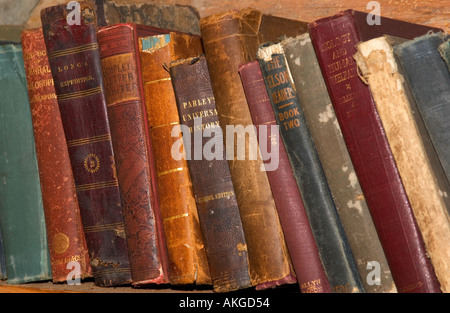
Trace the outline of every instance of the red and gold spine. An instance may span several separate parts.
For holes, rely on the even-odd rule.
[[[141,285],[151,283],[168,283],[168,257],[158,199],[152,148],[148,131],[139,58],[137,47],[137,36],[158,34],[165,31],[157,28],[140,26],[129,24],[117,24],[100,28],[98,32],[98,37],[108,115],[120,189],[133,285]]]
[[[89,257],[86,243],[68,150],[53,81],[46,50],[42,28],[24,30],[21,37],[32,119],[36,150],[42,194],[52,272],[53,282],[65,282],[73,268],[67,265],[71,262],[78,262],[80,271],[80,278],[93,276],[89,261]]]

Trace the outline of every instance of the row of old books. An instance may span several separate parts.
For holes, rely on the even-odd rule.
[[[97,286],[211,285],[215,293],[254,288],[258,290],[297,283],[301,292],[449,292],[450,228],[448,197],[446,119],[450,88],[449,71],[443,58],[449,39],[438,29],[385,18],[369,26],[369,14],[351,10],[310,23],[268,15],[252,8],[219,13],[200,19],[201,36],[131,23],[97,27],[95,5],[89,1],[80,2],[79,22],[69,19],[73,12],[63,5],[46,8],[41,11],[42,28],[23,31],[21,45],[2,45],[0,56],[1,77],[0,214],[6,279],[10,284],[44,280],[63,282],[92,277]]]

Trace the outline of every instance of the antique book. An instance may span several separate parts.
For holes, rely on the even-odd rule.
[[[309,34],[306,33],[294,38],[286,38],[281,42],[299,100],[312,137],[338,212],[344,229],[366,292],[396,292],[396,288],[376,230],[347,149],[327,90]],[[378,262],[381,275],[376,283],[372,280],[364,279],[369,275],[372,261]]]
[[[260,145],[263,160],[266,167],[267,174],[285,238],[301,293],[331,293],[331,288],[322,263],[314,236],[310,225],[301,194],[299,190],[282,140],[279,131],[272,106],[258,61],[254,60],[238,67],[253,123],[256,127]]]
[[[362,284],[347,238],[335,206],[333,196],[330,190],[313,140],[294,85],[291,72],[286,60],[281,43],[274,44],[268,43],[260,45],[257,55],[264,80],[280,132],[298,188],[302,196],[305,207],[318,248],[322,262],[333,292],[347,292],[356,293],[365,291]]]
[[[41,13],[45,43],[64,129],[85,233],[94,280],[96,286],[116,286],[130,283],[131,279],[124,223],[110,131],[103,85],[101,66],[96,33],[97,31],[95,10],[91,2],[80,2],[80,24],[69,25],[67,21],[68,12],[65,5],[58,5],[43,9]]]
[[[332,16],[317,20],[309,25],[310,35],[329,94],[330,98],[354,167],[367,203],[394,280],[398,292],[440,292],[439,285],[430,261],[427,257],[423,240],[413,214],[409,200],[404,188],[369,88],[358,77],[356,64],[352,56],[356,53],[356,43],[386,34],[404,38],[413,37],[427,32],[432,28],[382,17],[380,25],[368,25],[366,19],[369,14],[352,10],[347,10]]]
[[[118,0],[96,0],[101,22],[98,24],[104,26],[132,22],[138,24],[151,26],[166,29],[200,35],[199,24],[199,14],[195,8],[191,6],[178,4],[159,4],[142,2],[138,3],[129,2]]]
[[[392,47],[386,37],[380,37],[364,42],[357,45],[357,52],[354,57],[363,79],[369,86],[392,152],[412,208],[435,272],[440,284],[441,290],[446,293],[450,292],[450,251],[448,247],[450,240],[450,220],[442,193],[429,161],[421,136],[415,123],[413,114],[403,86],[403,78],[399,73]]]
[[[174,145],[174,158],[182,158],[186,160],[190,171],[197,208],[211,275],[212,283],[215,292],[227,292],[247,288],[251,286],[249,270],[247,246],[235,193],[225,153],[222,130],[219,122],[207,66],[204,56],[175,60],[169,64],[170,75],[173,86],[181,126],[177,125],[180,129],[174,128],[173,135],[177,135],[181,132],[182,137],[178,139],[178,144]],[[202,154],[198,157],[198,150]]]
[[[307,23],[264,14],[257,10],[250,8],[241,10],[232,10],[215,14],[200,19],[200,29],[218,113],[220,124],[224,132],[224,142],[231,142],[226,150],[232,179],[235,190],[247,244],[250,266],[250,274],[254,285],[282,279],[290,274],[290,259],[286,251],[286,246],[267,175],[264,170],[264,164],[257,154],[258,148],[256,140],[253,140],[255,132],[242,84],[238,73],[239,65],[256,60],[256,53],[260,44],[269,41],[275,41],[282,36],[296,36],[306,31]],[[225,128],[229,128],[230,136],[226,133]],[[261,225],[273,225],[270,227],[261,227]],[[237,136],[240,129],[241,135]]]
[[[81,217],[68,150],[52,76],[48,60],[42,28],[28,30],[24,30],[21,37],[30,108],[33,128],[45,219],[52,272],[53,282],[65,282],[72,269],[70,262],[77,262],[79,266],[79,279],[92,276],[92,271],[89,261],[89,256],[84,232]]]
[[[446,41],[441,44],[440,44],[438,48],[439,52],[446,63],[449,70],[450,72],[450,39],[447,39]]]
[[[448,136],[450,129],[450,125],[446,120],[446,116],[450,113],[450,109],[448,105],[450,94],[450,73],[444,60],[439,53],[438,48],[450,36],[436,33],[422,36],[413,40],[395,46],[394,51],[398,59],[398,61],[405,75],[405,79],[409,85],[419,112],[422,117],[435,149],[446,174],[448,180],[450,181],[450,140]]]
[[[152,148],[148,131],[147,120],[140,66],[138,47],[138,37],[158,34],[166,31],[157,28],[129,23],[100,27],[97,33],[107,109],[115,160],[117,175],[121,197],[132,280],[132,285],[140,285],[152,283],[160,284],[169,282],[168,269],[168,258],[156,185],[156,178]]]
[[[171,137],[172,128],[180,123],[176,101],[169,73],[166,67],[171,61],[181,58],[191,57],[203,52],[200,37],[176,32],[171,32],[167,34],[139,38],[139,54],[142,78],[150,139],[153,145],[154,161],[156,171],[158,192],[169,258],[169,272],[171,284],[210,284],[211,280],[201,231],[197,209],[188,167],[186,160],[176,160],[171,156],[172,146],[178,137]]]
[[[2,96],[0,108],[0,179],[1,183],[0,194],[0,226],[2,233],[3,245],[8,283],[17,284],[52,279],[51,268],[43,204],[40,183],[31,115],[23,57],[22,45],[0,45],[0,92]]]

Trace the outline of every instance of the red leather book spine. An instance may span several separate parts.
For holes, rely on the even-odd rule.
[[[53,77],[73,171],[74,177],[95,284],[99,286],[110,286],[128,284],[131,280],[125,232],[117,177],[103,85],[100,59],[96,34],[95,11],[91,2],[79,1],[81,14],[79,24],[69,25],[67,19],[68,12],[65,4],[46,8],[41,11],[41,17],[49,62]]]
[[[267,174],[278,213],[299,285],[301,293],[331,293],[331,289],[320,258],[316,242],[314,238],[305,208],[283,143],[277,129],[276,134],[272,133],[271,128],[277,124],[258,61],[254,61],[240,65],[239,70],[244,90],[253,122],[257,130],[258,138],[261,138],[260,132],[264,133],[263,137],[267,138],[265,143],[259,141],[260,145],[264,144],[263,151],[269,154],[263,156],[264,162],[267,166]],[[278,161],[271,158],[278,157]],[[278,149],[278,153],[273,152]]]
[[[67,145],[47,55],[42,29],[38,28],[30,30],[24,30],[21,36],[31,113],[41,188],[48,242],[50,253],[53,282],[66,282],[73,267],[67,265],[71,262],[77,262],[80,270],[79,277],[83,278],[92,276],[92,271],[89,262],[89,258],[74,181]]]
[[[310,24],[310,33],[323,75],[349,152],[370,210],[396,285],[399,292],[440,292],[440,288],[430,262],[426,255],[424,244],[398,171],[381,122],[369,89],[358,77],[356,63],[352,57],[356,52],[356,44],[368,35],[360,35],[366,31],[361,26],[366,20],[357,23],[353,11],[346,11],[335,16],[322,19]],[[390,20],[385,24],[396,31],[408,25]],[[383,29],[371,30],[373,36],[382,33]],[[409,29],[413,29],[412,24],[408,23]]]
[[[168,283],[167,270],[167,254],[156,186],[156,178],[151,144],[148,130],[139,58],[138,54],[138,36],[148,36],[163,33],[160,29],[151,27],[138,29],[135,24],[118,24],[111,26],[103,27],[97,32],[100,53],[108,114],[110,125],[123,211],[133,285],[153,283]]]

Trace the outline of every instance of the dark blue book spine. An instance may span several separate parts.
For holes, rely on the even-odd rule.
[[[323,171],[315,145],[313,141],[289,71],[283,51],[280,45],[265,44],[260,47],[258,58],[279,128],[298,187],[301,193],[314,236],[318,245],[319,253],[327,275],[334,292],[365,292],[351,251]]]
[[[444,60],[439,52],[438,47],[450,37],[446,36],[441,33],[434,33],[419,37],[411,41],[406,42],[395,47],[394,51],[403,70],[419,111],[441,163],[448,181],[450,181],[450,123],[448,119],[450,115],[450,73]]]

